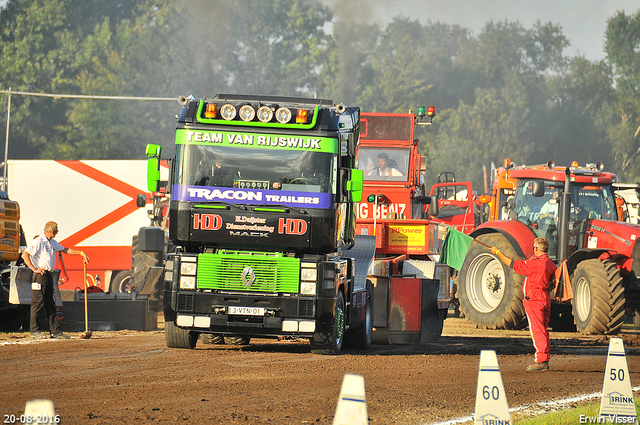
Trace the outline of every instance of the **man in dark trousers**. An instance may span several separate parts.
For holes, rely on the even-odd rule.
[[[528,320],[530,330],[535,350],[535,363],[527,367],[527,371],[549,370],[550,344],[548,328],[550,312],[550,301],[549,284],[556,270],[556,266],[547,254],[549,244],[546,238],[540,237],[535,239],[533,251],[534,255],[524,260],[515,260],[508,257],[496,247],[491,247],[491,252],[520,275],[526,275],[523,286],[524,299],[523,303]]]
[[[30,320],[30,329],[32,337],[38,339],[46,338],[46,334],[39,329],[38,318],[44,308],[48,319],[51,337],[57,339],[68,339],[69,337],[60,331],[55,305],[54,294],[53,272],[56,252],[61,251],[67,254],[82,256],[85,263],[89,261],[88,256],[82,251],[66,248],[52,238],[58,233],[57,223],[50,221],[45,224],[44,234],[34,239],[29,247],[24,250],[22,256],[26,264],[33,272],[31,315]]]

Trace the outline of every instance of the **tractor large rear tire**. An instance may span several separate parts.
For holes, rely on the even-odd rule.
[[[577,330],[584,334],[618,334],[623,324],[624,309],[625,301],[622,277],[614,261],[609,260],[589,259],[578,264],[571,280],[574,296],[572,300],[573,314]]]
[[[460,301],[460,310],[476,327],[488,329],[518,329],[526,326],[525,310],[522,303],[523,297],[522,286],[524,277],[518,274],[492,254],[489,249],[477,243],[472,242],[466,256],[458,277],[458,297]],[[507,239],[499,234],[480,235],[477,239],[488,245],[497,247],[506,255],[511,258],[517,259],[518,255]]]
[[[175,322],[165,322],[165,336],[167,347],[172,348],[194,349],[198,339],[198,333],[182,329],[176,326]]]

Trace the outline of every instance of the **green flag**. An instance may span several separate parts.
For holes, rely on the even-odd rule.
[[[471,243],[475,239],[451,227],[448,232],[444,242],[441,254],[440,263],[444,263],[457,270],[460,270],[464,262],[465,257]]]

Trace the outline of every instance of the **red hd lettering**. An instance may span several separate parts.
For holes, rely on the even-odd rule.
[[[219,215],[215,214],[194,214],[193,219],[193,229],[195,230],[199,229],[206,230],[219,230],[222,226],[222,219]]]
[[[288,219],[280,218],[278,226],[278,233],[280,234],[301,235],[306,233],[307,229],[307,223],[305,220],[297,219]]]

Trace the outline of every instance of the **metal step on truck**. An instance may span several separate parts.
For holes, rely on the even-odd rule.
[[[170,160],[169,182],[161,182],[159,174],[160,146],[147,146],[149,192],[170,192],[168,238],[172,247],[165,260],[163,306],[167,347],[194,349],[199,337],[204,342],[249,343],[251,338],[309,338],[313,353],[338,354],[345,347],[368,348],[372,339],[373,288],[366,276],[374,252],[372,238],[360,238],[356,249],[355,206],[362,198],[363,174],[356,166],[356,154],[360,125],[360,109],[322,99],[236,95],[217,95],[212,98],[181,98],[182,108],[177,117],[175,155]],[[139,241],[141,251],[163,251],[164,231],[161,227],[140,228]]]

